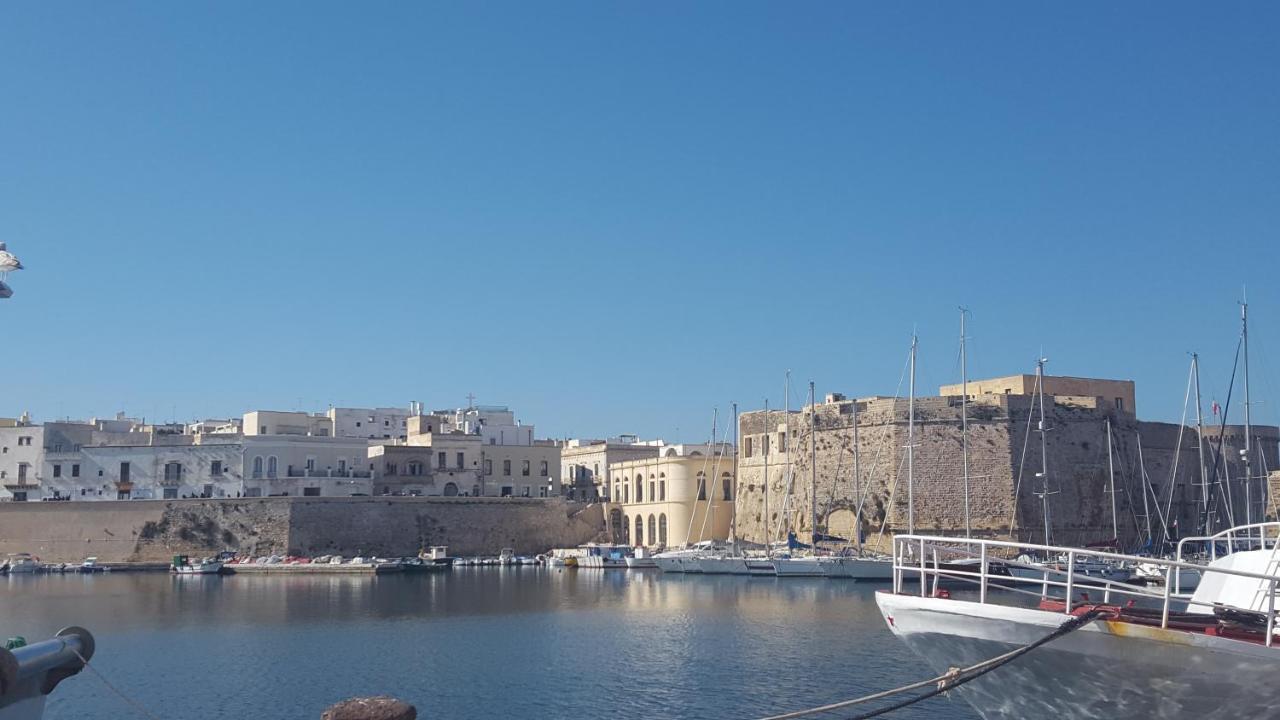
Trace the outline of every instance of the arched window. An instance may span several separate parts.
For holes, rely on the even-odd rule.
[[[667,521],[667,517],[664,513],[659,515],[658,524],[658,534],[659,544],[666,546],[668,537],[667,530],[668,526]]]
[[[456,496],[460,493],[458,487],[454,482],[449,482],[444,485],[443,491],[443,495],[450,497]]]
[[[644,489],[643,476],[637,474],[635,483],[636,489],[636,502],[639,503],[644,501]]]
[[[659,477],[658,487],[659,491],[659,501],[666,501],[666,487],[665,474],[660,472]]]
[[[629,484],[625,484],[623,490],[623,503],[629,503],[630,501]]]
[[[732,475],[727,472],[722,475],[722,485],[723,501],[731,501],[733,498],[733,484]]]
[[[278,462],[277,457],[273,456],[268,458],[267,473],[268,478],[273,478],[277,477],[278,469]]]
[[[651,473],[649,483],[649,496],[652,501],[659,499],[655,491],[655,484],[654,477]],[[652,535],[652,531],[650,534]]]
[[[255,479],[263,477],[263,458],[260,456],[256,456],[253,460],[253,466],[252,475]]]
[[[621,531],[621,541],[625,544],[630,544],[630,520],[625,515],[622,516]]]
[[[650,514],[648,518],[648,536],[650,539],[651,543],[656,542],[657,537],[656,526],[656,515]]]
[[[638,514],[635,517],[635,536],[632,543],[636,546],[643,546],[644,542],[644,524],[642,515]]]
[[[706,477],[705,472],[699,471],[696,476],[698,493],[697,500],[704,501],[707,499]]]

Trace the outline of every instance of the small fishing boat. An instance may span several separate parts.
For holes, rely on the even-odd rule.
[[[219,575],[223,568],[223,562],[210,558],[204,558],[193,564],[186,555],[175,555],[171,564],[171,572],[178,575]]]
[[[636,548],[634,554],[625,558],[625,562],[628,569],[656,569],[657,565],[652,554],[645,548]]]
[[[15,553],[9,555],[6,564],[8,574],[30,574],[38,572],[43,569],[43,565],[39,560],[28,553]]]
[[[100,565],[96,556],[90,556],[83,561],[78,568],[78,572],[90,574],[107,572],[108,568]]]

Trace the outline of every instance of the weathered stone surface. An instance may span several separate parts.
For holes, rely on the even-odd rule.
[[[853,475],[853,409],[851,400],[817,406],[817,492],[810,496],[811,437],[808,408],[786,417],[781,411],[744,413],[739,420],[744,455],[739,460],[736,531],[748,540],[781,539],[789,526],[804,538],[811,532],[811,501],[815,496],[819,527],[852,539],[857,506],[863,503],[862,531],[874,545],[883,526],[884,539],[907,530],[907,399],[858,400],[858,475]],[[1048,460],[1049,518],[1054,543],[1080,544],[1112,538],[1111,501],[1105,426],[1108,417],[1113,427],[1116,500],[1120,539],[1127,544],[1145,535],[1146,515],[1158,534],[1161,516],[1188,536],[1198,525],[1202,503],[1195,428],[1185,430],[1178,453],[1179,425],[1140,421],[1092,398],[1051,398],[1047,400],[1045,444]],[[1040,439],[1029,396],[983,396],[968,409],[970,516],[975,534],[986,537],[1011,535],[1027,543],[1043,540],[1043,518]],[[959,397],[917,398],[914,450],[914,528],[921,533],[964,531],[964,490]],[[1239,461],[1240,429],[1229,425],[1219,465],[1233,481],[1232,515],[1237,523],[1244,522],[1243,464]],[[1259,465],[1277,468],[1277,429],[1255,425],[1254,434],[1266,463],[1255,461],[1253,473],[1260,477]],[[1217,448],[1216,429],[1206,428],[1206,457],[1211,475]],[[767,521],[765,517],[763,441],[769,435]],[[1262,481],[1253,490],[1255,520],[1261,511]],[[1144,506],[1141,470],[1144,464],[1150,490]],[[789,418],[787,450],[780,453]],[[752,456],[745,457],[748,437]]]
[[[415,554],[423,547],[446,544],[455,555],[495,554],[507,546],[522,554],[536,554],[554,547],[574,546],[600,537],[605,527],[599,506],[549,499],[497,498],[319,498],[277,497],[245,499],[34,503],[0,503],[0,553],[31,552],[48,561],[78,561],[91,554],[103,561],[167,561],[175,554],[205,555],[228,549],[249,554],[322,554],[402,556]]]
[[[417,712],[415,707],[391,697],[380,696],[365,698],[352,698],[333,705],[322,713],[321,720],[416,720]]]

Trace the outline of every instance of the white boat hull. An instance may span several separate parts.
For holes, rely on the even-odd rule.
[[[814,557],[803,557],[801,558],[780,558],[773,560],[773,567],[777,576],[782,577],[822,577],[826,575],[818,558]]]
[[[684,567],[679,558],[673,557],[655,557],[654,560],[656,566],[664,573],[684,573]]]
[[[702,573],[707,574],[747,574],[747,567],[744,559],[739,557],[704,557],[698,559],[698,565]]]
[[[867,582],[891,582],[893,578],[893,561],[887,558],[849,557],[836,557],[822,563],[822,569],[825,575],[834,578],[851,579]],[[914,582],[914,576],[904,574],[904,581]]]
[[[211,562],[198,565],[188,565],[176,566],[172,568],[173,572],[179,575],[216,575],[221,572],[223,565],[221,562]]]
[[[633,557],[627,557],[625,560],[627,568],[632,569],[650,569],[658,567],[655,561],[652,557],[639,558]]]
[[[1280,650],[1251,642],[1116,621],[1096,621],[954,690],[987,720],[1042,718],[1093,720],[1097,718],[1160,718],[1164,720],[1219,720],[1274,716],[1275,679],[1280,670]],[[969,666],[1042,638],[1067,619],[1064,614],[1032,609],[881,592],[876,599],[891,630],[940,674],[950,668]]]

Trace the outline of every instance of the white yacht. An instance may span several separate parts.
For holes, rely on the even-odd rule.
[[[773,558],[772,563],[775,573],[779,577],[821,577],[825,576],[819,556],[782,556]]]
[[[893,561],[891,557],[870,555],[835,556],[822,563],[824,575],[833,578],[851,579],[866,582],[890,582],[893,578]]]
[[[1039,575],[1036,591],[1010,577],[991,572],[995,563],[969,562],[970,572],[954,570],[956,557],[985,559],[1019,551],[1018,543],[958,538],[895,536],[894,588],[877,593],[877,602],[889,628],[939,674],[954,668],[965,668],[1042,639],[1076,615],[1094,610],[1103,616],[953,690],[987,720],[1050,717],[1068,720],[1107,717],[1215,720],[1275,716],[1275,678],[1280,671],[1280,649],[1276,645],[1276,592],[1280,582],[1280,552],[1273,537],[1268,547],[1234,553],[1202,566],[1185,566],[1203,575],[1195,595],[1180,600],[1165,590],[1108,581],[1099,590],[1099,578],[1073,572],[1075,565],[1157,562],[1164,568],[1166,589],[1182,563],[1064,547],[1036,546],[1030,550],[1065,559],[1066,571]],[[977,590],[976,597],[954,598],[937,586],[941,578],[964,581]],[[1037,606],[1027,607],[1025,595],[1040,596]],[[908,577],[923,577],[924,582],[906,587]],[[921,563],[920,550],[932,561]]]

